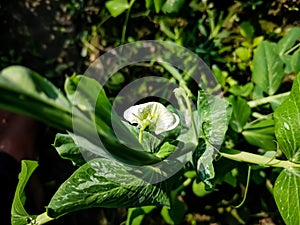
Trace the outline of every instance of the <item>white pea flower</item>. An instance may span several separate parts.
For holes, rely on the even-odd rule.
[[[179,123],[179,118],[176,114],[169,111],[165,106],[160,103],[156,102],[149,102],[147,103],[141,104],[133,106],[124,111],[124,115],[123,115],[126,120],[132,124],[137,124],[140,129],[139,138],[139,142],[142,143],[142,134],[144,130],[148,127],[150,132],[154,132],[156,134],[160,134],[160,133],[174,129]]]

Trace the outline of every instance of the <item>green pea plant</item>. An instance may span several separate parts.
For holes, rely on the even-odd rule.
[[[36,72],[22,66],[9,66],[0,72],[0,108],[27,115],[63,132],[57,134],[53,145],[61,157],[71,161],[77,169],[58,189],[49,202],[44,213],[37,215],[29,215],[25,209],[25,187],[31,175],[38,165],[37,161],[23,160],[22,166],[11,212],[11,221],[13,225],[44,224],[71,212],[96,207],[117,208],[122,207],[129,208],[126,224],[140,224],[146,214],[159,207],[164,218],[169,224],[180,224],[183,218],[178,215],[178,193],[195,179],[194,186],[202,184],[202,191],[210,192],[214,191],[215,164],[221,158],[242,162],[262,168],[273,167],[281,169],[273,189],[273,194],[280,213],[287,225],[300,224],[300,97],[300,49],[297,41],[300,36],[300,28],[294,28],[277,43],[262,41],[255,50],[252,68],[252,78],[254,89],[250,100],[241,96],[231,95],[226,99],[213,94],[214,90],[206,91],[198,87],[188,88],[189,74],[181,74],[176,68],[160,62],[160,67],[174,78],[169,80],[180,84],[173,90],[177,105],[152,101],[128,107],[121,116],[116,113],[102,85],[96,79],[76,74],[66,78],[63,92]],[[251,146],[258,146],[266,151],[262,154],[238,150],[230,144],[228,130],[242,135]],[[296,75],[290,92],[277,94],[285,74],[292,72]],[[168,169],[157,168],[151,166],[162,162],[171,169],[180,166],[178,171],[170,176],[163,176],[169,173]],[[258,112],[262,105],[273,111],[265,115]],[[114,131],[116,125],[124,136],[120,138]],[[216,140],[222,140],[223,144],[219,147]],[[177,155],[174,160],[170,160],[171,155]],[[164,177],[154,182],[157,177]]]

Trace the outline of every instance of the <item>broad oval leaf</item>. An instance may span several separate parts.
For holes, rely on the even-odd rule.
[[[277,139],[280,148],[283,152],[287,158],[289,160],[296,163],[300,163],[300,72],[296,78],[293,85],[291,92],[288,98],[276,109],[274,113],[275,125],[275,135]]]
[[[277,179],[274,186],[274,197],[280,213],[283,218],[284,222],[285,220],[286,225],[291,225],[300,224],[300,178],[299,174],[295,174],[291,172],[284,169],[280,174]]]
[[[65,89],[68,98],[73,105],[73,112],[77,112],[78,108],[86,112],[90,117],[90,122],[95,122],[89,125],[89,126],[93,132],[87,133],[82,132],[82,123],[78,126],[73,125],[74,139],[77,145],[79,145],[82,149],[86,149],[99,156],[100,157],[106,157],[102,144],[104,145],[106,149],[116,157],[128,163],[140,164],[150,162],[160,161],[158,158],[151,154],[146,153],[136,139],[125,125],[117,114],[112,108],[103,88],[98,81],[87,76],[72,76],[67,78],[65,84]],[[99,143],[99,135],[102,141]],[[95,144],[100,146],[96,147]]]
[[[197,106],[198,114],[199,118],[198,133],[199,137],[203,138],[209,141],[209,143],[213,145],[217,148],[222,145],[226,132],[228,128],[228,124],[232,113],[232,109],[227,101],[223,98],[219,96],[210,95],[206,94],[202,91],[199,91],[198,95]]]
[[[292,47],[300,36],[300,28],[298,27],[294,27],[278,42],[279,54],[282,55]]]
[[[165,190],[165,183],[161,183],[154,185],[147,183],[133,174],[132,168],[127,167],[123,164],[110,160],[102,158],[97,158],[82,166],[74,172],[74,174],[63,183],[52,198],[47,208],[47,212],[48,216],[55,218],[70,212],[88,208],[97,207],[117,208],[122,207],[135,207],[149,205],[155,205],[159,206],[163,205],[168,206],[170,204],[167,192]]]
[[[215,150],[219,148],[223,142],[224,137],[227,130],[230,117],[232,112],[227,101],[217,96],[210,95],[206,95],[203,91],[199,91],[197,105],[199,121],[197,121],[198,125],[197,125],[199,140],[198,138],[199,143],[193,155],[193,163],[197,173],[199,179],[203,181],[206,185],[206,187],[211,187],[209,180],[213,178],[215,173],[214,172],[213,162],[215,154]]]
[[[263,91],[269,95],[273,95],[278,89],[280,85],[284,75],[284,70],[283,63],[277,51],[277,44],[266,41],[264,41],[259,44],[254,54],[253,65],[253,72],[252,77],[255,84],[260,87]]]
[[[71,114],[72,108],[70,103],[56,87],[40,75],[33,71],[23,66],[11,66],[2,70],[0,74],[0,93],[1,97],[0,108],[29,116],[41,121],[53,127],[60,129],[71,129],[72,125],[72,119]]]
[[[244,126],[248,120],[251,114],[251,109],[249,105],[248,106],[247,101],[240,97],[230,96],[228,99],[232,106],[232,115],[230,121],[230,125],[233,130],[237,132],[242,132]]]
[[[11,66],[2,70],[0,74],[0,88],[17,93],[20,95],[28,96],[34,99],[57,108],[70,112],[71,106],[70,102],[66,99],[64,95],[50,82],[37,73],[25,67],[21,66]]]
[[[259,119],[252,122],[248,124],[244,127],[244,131],[242,133],[244,137],[247,141],[250,144],[264,149],[269,151],[270,150],[276,150],[276,145],[274,131],[274,121],[271,117],[266,119]]]

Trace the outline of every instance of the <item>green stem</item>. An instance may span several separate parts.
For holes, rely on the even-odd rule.
[[[251,163],[267,167],[277,167],[284,168],[289,170],[293,170],[293,168],[300,168],[300,164],[297,164],[290,161],[284,160],[280,160],[273,158],[271,158],[264,156],[251,153],[232,149],[228,149],[224,148],[219,151],[220,155],[226,158],[237,161]]]
[[[144,131],[150,124],[149,120],[148,122],[147,120],[140,129],[139,136],[139,143],[142,144],[142,136]]]
[[[193,95],[190,90],[187,86],[186,82],[185,81],[182,76],[178,70],[168,63],[164,62],[159,62],[159,64],[169,72],[179,83],[179,84],[185,91],[189,97],[193,97]]]
[[[238,205],[236,206],[233,207],[235,208],[239,208],[243,205],[246,200],[247,195],[249,187],[250,181],[251,170],[251,166],[248,166],[247,182],[246,185],[245,191],[242,202]]]
[[[36,220],[35,218],[35,223],[33,224],[37,225],[41,225],[51,221],[55,219],[50,217],[49,217],[46,212],[43,213],[37,216]]]
[[[144,131],[146,127],[142,127],[140,130],[139,135],[139,143],[142,144],[142,139],[143,131]]]
[[[300,47],[300,43],[299,43],[293,47],[285,52],[284,55],[287,55],[292,52],[299,47]]]
[[[130,14],[131,8],[135,1],[136,0],[131,0],[129,4],[129,7],[126,13],[126,15],[122,30],[121,43],[122,46],[125,43],[126,33],[128,23]]]
[[[254,108],[260,105],[266,104],[281,98],[287,97],[290,93],[291,92],[284,92],[286,93],[277,94],[279,95],[270,96],[263,98],[251,101],[248,102],[248,105],[252,108]]]
[[[192,178],[187,178],[180,186],[175,189],[175,192],[178,193],[182,191],[191,184],[192,180]]]

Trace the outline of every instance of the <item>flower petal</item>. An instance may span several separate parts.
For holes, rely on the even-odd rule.
[[[124,111],[124,115],[123,115],[125,119],[131,123],[137,123],[139,127],[144,127],[145,124],[149,124],[149,130],[156,133],[157,134],[174,129],[179,123],[179,117],[175,114],[169,111],[165,106],[160,103],[156,102],[150,102],[142,104],[133,106]]]
[[[160,134],[160,133],[174,129],[179,123],[179,117],[174,113],[172,113],[168,111],[169,112],[164,112],[164,114],[160,116],[160,117],[156,124],[156,129],[154,130],[155,134]]]

